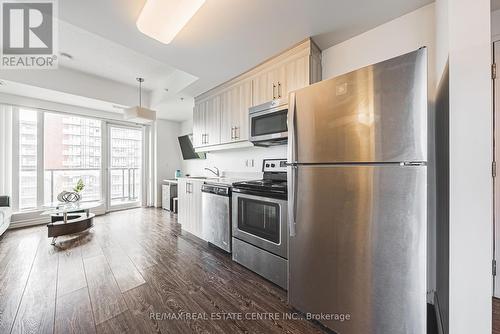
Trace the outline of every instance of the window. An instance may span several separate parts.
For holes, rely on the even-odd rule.
[[[57,202],[57,195],[64,190],[68,191],[72,190],[79,180],[83,180],[85,187],[81,194],[83,201],[92,201],[101,200],[102,196],[101,187],[101,121],[92,119],[51,113],[44,113],[44,203]]]
[[[129,202],[135,202],[140,199],[141,187],[142,153],[142,131],[137,129],[113,126],[110,126],[110,184],[111,206],[122,204]]]
[[[81,178],[85,186],[81,194],[82,202],[99,201],[105,210],[114,210],[140,206],[142,202],[144,187],[142,182],[145,178],[143,174],[147,169],[149,157],[144,158],[143,153],[148,152],[149,142],[142,137],[149,135],[149,129],[116,121],[107,121],[84,116],[9,106],[13,112],[12,140],[18,148],[13,151],[12,174],[15,178],[13,185],[13,207],[15,211],[31,211],[42,209],[42,205],[58,202],[57,196],[63,191],[72,191]]]
[[[33,110],[23,109],[19,109],[19,208],[23,210],[37,208],[37,157],[38,112]]]

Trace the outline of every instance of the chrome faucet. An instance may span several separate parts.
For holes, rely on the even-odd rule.
[[[214,166],[213,168],[216,170],[214,172],[214,170],[210,168],[204,168],[204,169],[209,171],[211,172],[218,177],[220,177],[220,172],[218,168]]]

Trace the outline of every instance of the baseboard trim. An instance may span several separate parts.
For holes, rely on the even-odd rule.
[[[11,223],[8,229],[13,229],[40,225],[44,224],[48,224],[51,220],[46,216],[44,217],[32,218],[14,222],[11,222]]]
[[[38,216],[40,217],[31,218],[15,221],[10,223],[8,230],[13,229],[28,227],[40,225],[45,225],[49,223],[50,221],[50,216]],[[96,210],[92,210],[90,211],[96,215],[96,216],[105,215],[106,211],[102,208],[97,208]]]
[[[441,314],[439,301],[437,293],[434,293],[434,307],[436,315],[438,331],[439,334],[444,334],[442,321]]]

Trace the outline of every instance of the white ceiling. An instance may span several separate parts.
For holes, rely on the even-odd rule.
[[[134,24],[145,0],[60,0],[60,15],[62,19],[75,25],[142,53],[200,78],[184,92],[191,95],[197,95],[237,75],[309,36],[319,36],[316,40],[323,49],[432,2],[432,0],[253,0],[208,0],[178,35],[171,44],[165,45],[140,33]]]
[[[59,59],[59,65],[74,69],[99,76],[103,76],[109,79],[131,85],[139,85],[135,78],[140,77],[148,78],[142,85],[147,90],[152,90],[160,85],[175,69],[164,62],[159,61],[146,55],[73,25],[63,21],[59,22],[59,36],[60,52],[68,53],[74,58],[71,60],[61,56]]]
[[[141,0],[59,0],[60,32],[60,51],[73,55],[73,60],[60,59],[60,65],[135,86],[135,77],[142,76],[146,79],[145,87],[150,91],[159,110],[159,117],[178,121],[191,118],[193,97],[247,70],[287,48],[310,36],[324,49],[434,1],[432,0],[213,0],[208,0],[178,35],[171,44],[165,45],[140,33],[136,27],[135,22],[145,1]]]

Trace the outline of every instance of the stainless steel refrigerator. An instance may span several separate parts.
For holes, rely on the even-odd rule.
[[[290,240],[289,249],[289,303],[303,313],[312,315],[324,325],[340,334],[377,333],[383,334],[426,333],[426,279],[427,161],[427,59],[425,47],[412,52],[302,89],[290,94],[288,164],[288,195]]]

